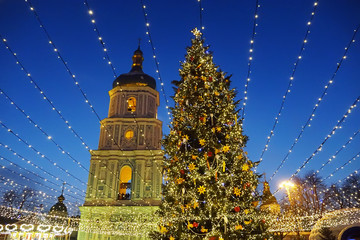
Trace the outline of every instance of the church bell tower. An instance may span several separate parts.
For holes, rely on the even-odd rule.
[[[90,240],[95,239],[121,239],[137,239],[146,239],[146,231],[154,227],[149,222],[156,222],[154,213],[160,204],[162,179],[161,167],[163,155],[161,150],[162,122],[157,119],[157,109],[159,105],[159,94],[156,90],[156,82],[154,78],[144,73],[142,69],[143,54],[139,47],[134,53],[132,58],[133,62],[132,67],[129,73],[122,74],[114,80],[112,88],[109,92],[110,98],[108,117],[101,121],[98,150],[92,150],[91,154],[89,175],[86,196],[84,205],[80,207],[81,213],[81,220],[78,239]],[[136,226],[136,221],[140,222]]]

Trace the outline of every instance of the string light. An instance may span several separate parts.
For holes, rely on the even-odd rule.
[[[65,182],[65,180],[61,179],[61,178],[54,175],[40,166],[35,163],[34,163],[29,159],[26,158],[19,154],[7,145],[4,144],[0,142],[0,146],[4,147],[6,149],[11,152],[16,156],[27,164],[31,165],[33,167],[41,170],[45,173],[50,176],[57,181],[61,181],[61,183]],[[79,191],[83,193],[85,193],[85,191],[78,188],[74,186],[70,185],[71,188]],[[76,190],[74,193],[77,194]],[[39,177],[40,177],[40,175],[36,175]],[[70,192],[70,189],[67,190]],[[48,179],[47,181],[49,181]]]
[[[152,51],[155,64],[156,68],[156,72],[158,76],[158,79],[160,82],[161,87],[160,88],[165,101],[165,103],[169,119],[170,121],[171,119],[171,115],[169,109],[169,102],[165,92],[164,86],[164,82],[163,81],[160,73],[159,62],[157,59],[157,58],[153,41],[151,35],[150,29],[149,25],[150,26],[147,15],[148,15],[146,11],[146,7],[143,2],[143,0],[140,0],[141,5],[142,7],[145,23],[146,29],[146,33],[148,36]]]
[[[360,96],[359,96],[350,107],[342,117],[337,123],[328,135],[327,135],[323,141],[311,155],[311,156],[306,159],[303,163],[296,171],[294,174],[292,174],[289,180],[293,179],[310,161],[315,155],[321,151],[324,145],[327,141],[329,139],[334,135],[337,130],[342,128],[342,125],[345,121],[348,116],[352,111],[350,111],[358,105],[356,105],[360,100]],[[279,188],[274,192],[274,193],[278,192]]]
[[[202,30],[206,29],[205,28],[203,24],[203,14],[204,8],[202,6],[202,2],[201,0],[197,0],[199,4],[199,12],[200,28]]]
[[[336,168],[333,172],[326,177],[321,180],[321,182],[322,182],[328,179],[333,176],[336,172],[348,165],[352,162],[360,157],[360,152],[359,152],[356,154],[341,166]]]
[[[6,132],[8,132],[15,136],[18,140],[26,145],[31,149],[38,155],[50,162],[51,164],[57,168],[62,171],[69,176],[73,177],[75,179],[81,183],[82,185],[86,186],[86,183],[74,175],[70,173],[69,172],[69,171],[60,166],[54,161],[49,158],[45,155],[43,154],[26,141],[17,133],[16,133],[5,125],[4,123],[0,121],[0,125],[8,131]]]
[[[339,62],[333,74],[332,75],[331,79],[329,80],[325,86],[320,98],[319,97],[312,111],[304,125],[302,127],[298,135],[287,153],[283,159],[280,164],[272,175],[270,179],[271,180],[276,174],[283,165],[288,158],[290,154],[291,154],[294,147],[298,142],[302,136],[304,131],[306,128],[311,126],[311,122],[314,118],[315,117],[315,113],[320,104],[323,100],[327,94],[328,88],[329,88],[331,84],[333,84],[335,77],[342,64],[343,60],[346,59],[346,56],[349,49],[351,45],[355,42],[355,38],[360,26],[360,24],[354,31],[354,32],[350,41],[345,49],[345,51]]]
[[[255,9],[253,24],[252,33],[250,43],[249,57],[248,61],[248,65],[246,81],[245,86],[243,103],[242,112],[242,124],[243,124],[245,116],[245,111],[246,105],[248,98],[247,93],[248,95],[248,86],[250,82],[251,69],[252,59],[253,61],[254,43],[256,34],[256,29],[258,26],[257,19],[258,21],[258,9],[260,8],[259,1],[260,0],[256,0],[256,4]]]
[[[61,112],[54,104],[41,88],[39,86],[35,80],[33,79],[31,75],[26,69],[20,60],[17,56],[17,55],[10,47],[5,38],[4,39],[0,33],[0,37],[5,47],[15,59],[17,64],[21,67],[20,68],[25,74],[29,79],[29,82],[34,85],[35,89],[37,89],[42,96],[43,99],[50,105],[51,109],[57,113],[61,120],[66,124],[68,129],[73,133],[76,138],[80,140],[82,145],[84,146],[86,150],[90,149],[88,145],[84,142],[83,138],[76,132],[70,124],[70,122],[65,118]]]
[[[300,49],[298,56],[294,64],[293,63],[293,67],[288,86],[282,98],[282,100],[279,111],[278,112],[269,135],[268,136],[266,142],[259,159],[259,162],[262,162],[264,153],[268,150],[270,141],[273,136],[274,136],[274,132],[276,127],[279,122],[279,119],[284,108],[284,105],[288,95],[291,91],[291,87],[292,87],[295,74],[300,61],[302,58],[303,51],[305,50],[305,46],[308,41],[308,36],[310,33],[310,24],[307,24],[307,28],[304,39],[303,39],[301,48]],[[318,6],[318,0],[315,0],[312,12],[311,13],[310,19],[308,22],[312,21],[315,15],[316,10]],[[256,172],[256,167],[254,171]]]
[[[98,37],[99,42],[104,51],[104,55],[105,55],[104,59],[107,60],[108,65],[111,67],[113,74],[114,78],[118,77],[117,76],[115,69],[110,58],[108,49],[105,45],[105,43],[102,36],[101,35],[98,27],[96,23],[95,22],[94,15],[94,11],[91,9],[89,4],[87,0],[84,0],[84,4],[86,7],[88,11],[89,17],[90,15],[91,23],[93,24],[94,30],[96,33]]]
[[[11,105],[15,107],[16,111],[17,110],[25,116],[25,118],[39,130],[40,130],[42,134],[46,136],[46,138],[52,142],[62,154],[66,154],[77,166],[81,168],[87,172],[89,172],[90,171],[77,160],[68,152],[54,140],[54,138],[47,133],[41,128],[39,124],[38,124],[22,109],[0,88],[0,95],[2,95],[9,101]]]

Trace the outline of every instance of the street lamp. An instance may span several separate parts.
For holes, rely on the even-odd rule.
[[[290,188],[294,188],[295,186],[295,184],[289,181],[286,181],[282,182],[279,186],[280,188],[284,188],[286,189],[290,204],[291,206],[291,199]]]

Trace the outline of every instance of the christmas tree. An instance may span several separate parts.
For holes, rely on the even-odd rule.
[[[234,101],[235,95],[234,89],[230,89],[230,78],[213,63],[213,57],[204,44],[201,32],[194,28],[193,33],[195,37],[192,41],[192,46],[187,48],[186,60],[182,64],[180,71],[181,80],[176,82],[175,105],[172,109],[173,119],[170,134],[164,137],[163,145],[165,150],[164,171],[163,201],[158,212],[160,216],[159,230],[150,234],[153,239],[168,239],[172,240],[189,239],[266,239],[264,231],[264,221],[256,209],[259,199],[255,192],[260,177],[251,170],[256,164],[248,159],[243,149],[248,138],[242,134],[242,129],[237,107],[238,103]]]

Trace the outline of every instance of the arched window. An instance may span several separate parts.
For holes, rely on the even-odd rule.
[[[131,97],[127,100],[128,106],[127,110],[130,112],[132,112],[136,111],[136,98],[132,97]]]
[[[131,186],[132,170],[130,166],[125,166],[121,168],[120,173],[120,182],[119,189],[118,200],[127,200],[131,198]]]
[[[134,136],[134,131],[132,130],[127,130],[125,133],[125,138],[128,140],[132,139]]]

